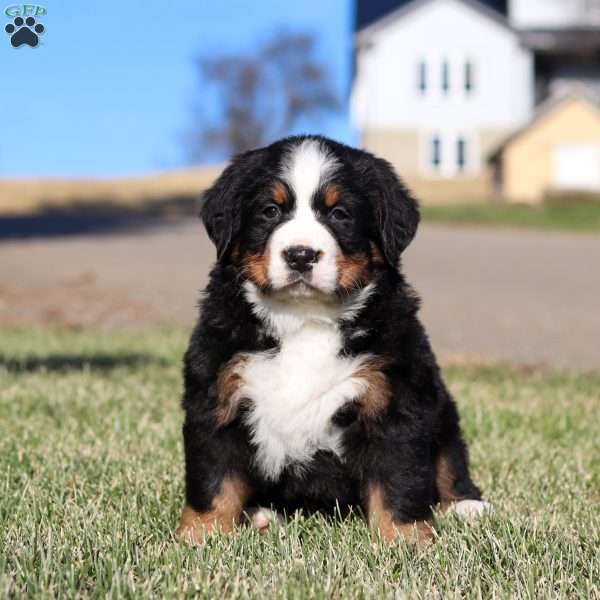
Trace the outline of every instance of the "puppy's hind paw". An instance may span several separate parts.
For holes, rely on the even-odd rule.
[[[464,521],[472,522],[484,516],[492,515],[494,513],[494,509],[493,505],[487,502],[478,500],[470,500],[468,499],[452,503],[449,507],[447,511],[450,514],[454,514]]]
[[[258,506],[260,507],[252,507],[245,510],[245,517],[248,523],[260,533],[266,533],[272,523],[276,522],[280,524],[283,523],[283,517],[278,513],[270,509]]]

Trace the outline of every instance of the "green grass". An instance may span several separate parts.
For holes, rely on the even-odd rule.
[[[496,507],[495,515],[472,527],[448,517],[438,518],[436,543],[421,552],[400,544],[389,546],[372,539],[359,517],[337,522],[295,515],[291,522],[262,536],[245,528],[231,538],[215,536],[199,550],[177,543],[172,536],[183,500],[180,396],[180,359],[186,339],[182,330],[166,329],[140,332],[77,332],[4,329],[0,335],[0,597],[62,597],[161,598],[169,597],[334,598],[600,598],[600,416],[598,376],[520,375],[506,368],[452,367],[445,374],[459,403],[466,435],[470,441],[474,476]]]
[[[534,205],[495,203],[469,203],[422,205],[422,213],[425,221],[455,224],[473,224],[529,228],[547,230],[560,230],[582,232],[600,232],[600,201],[588,201],[558,202],[555,201]]]

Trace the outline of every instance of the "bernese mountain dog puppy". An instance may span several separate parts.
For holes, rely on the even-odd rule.
[[[254,505],[289,513],[297,509],[344,514],[352,507],[362,510],[370,526],[388,541],[399,536],[419,544],[432,538],[432,508],[436,505],[470,516],[488,508],[469,474],[467,449],[462,438],[456,406],[444,384],[425,331],[417,316],[419,300],[400,272],[400,257],[415,235],[420,216],[417,203],[385,160],[319,136],[291,137],[236,157],[205,195],[201,215],[209,236],[217,248],[217,260],[202,302],[200,317],[185,355],[184,380],[186,499],[178,534],[198,544],[210,530],[232,531]],[[276,512],[266,509],[252,512],[255,525],[263,529]]]

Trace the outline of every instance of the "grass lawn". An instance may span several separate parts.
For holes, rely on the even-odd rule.
[[[0,332],[0,597],[170,597],[399,598],[517,597],[522,598],[600,598],[600,376],[521,375],[504,368],[452,367],[445,374],[458,400],[471,450],[474,475],[498,510],[477,526],[467,526],[449,517],[438,519],[436,543],[424,551],[374,542],[360,518],[336,522],[296,515],[289,524],[261,536],[245,528],[232,538],[215,537],[199,550],[177,543],[172,536],[183,500],[180,395],[180,359],[187,335],[179,329],[164,328],[137,332],[77,332],[24,329]]]
[[[421,206],[424,221],[456,224],[475,224],[530,228],[548,230],[560,230],[584,232],[600,232],[600,201],[576,201],[570,202],[550,202],[534,205],[495,203],[433,204],[425,204]]]

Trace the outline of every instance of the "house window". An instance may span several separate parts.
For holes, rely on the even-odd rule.
[[[457,141],[457,165],[459,173],[465,170],[467,159],[466,152],[467,150],[466,141],[463,137],[459,137]]]
[[[442,64],[442,90],[444,94],[448,94],[450,86],[450,69],[448,61],[444,60]]]
[[[430,161],[432,166],[435,170],[439,170],[441,163],[441,141],[440,137],[436,135],[432,137],[431,142],[431,154]]]
[[[465,63],[464,78],[464,82],[465,91],[468,95],[473,91],[474,85],[474,67],[472,62],[468,61]]]
[[[418,66],[418,89],[423,96],[426,92],[427,86],[427,66],[425,61],[421,61]]]

